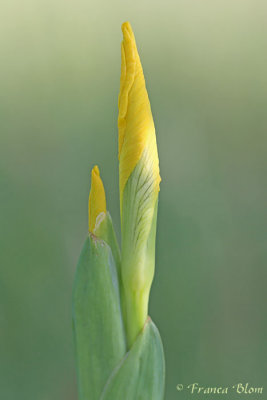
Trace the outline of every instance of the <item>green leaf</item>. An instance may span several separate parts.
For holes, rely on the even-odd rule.
[[[73,318],[74,334],[76,349],[76,358],[79,396],[79,400],[99,400],[101,394],[107,380],[111,373],[125,355],[126,349],[125,338],[120,305],[119,287],[116,268],[110,247],[104,241],[89,234],[85,242],[78,264],[74,286],[73,295]]]
[[[143,330],[138,336],[132,347],[118,367],[113,372],[107,383],[99,400],[162,400],[164,396],[165,365],[163,349],[161,339],[158,330],[149,317],[143,329]]]

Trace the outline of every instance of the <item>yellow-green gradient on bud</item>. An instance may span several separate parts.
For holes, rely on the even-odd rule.
[[[123,39],[121,50],[121,75],[119,101],[118,129],[119,133],[119,163],[120,197],[122,236],[122,250],[121,269],[123,289],[122,299],[124,304],[123,308],[125,315],[127,339],[129,348],[132,345],[147,319],[149,294],[154,274],[157,203],[160,179],[159,164],[154,124],[143,72],[131,25],[127,22],[122,25]]]
[[[88,210],[89,224],[89,232],[94,233],[99,224],[106,215],[106,198],[103,183],[101,179],[99,169],[97,165],[92,169],[91,176],[91,188],[89,196]]]

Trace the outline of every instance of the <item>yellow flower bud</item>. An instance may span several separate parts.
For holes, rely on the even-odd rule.
[[[144,76],[133,32],[129,22],[125,22],[122,26],[123,38],[121,49],[121,74],[119,100],[118,131],[119,131],[119,155],[120,191],[121,207],[123,194],[126,183],[144,152],[146,149],[146,163],[145,167],[154,187],[157,192],[159,191],[160,176],[159,173],[159,164],[154,124],[149,100],[146,88]]]
[[[157,209],[157,203],[160,179],[158,154],[154,124],[143,72],[134,37],[130,24],[127,22],[122,25],[123,39],[122,46],[121,79],[120,83],[118,124],[119,140],[120,205],[121,209],[122,243],[121,275],[122,277],[124,310],[128,343],[130,347],[143,327],[147,318],[149,294],[154,274],[155,258],[155,244]]]
[[[104,187],[101,179],[99,169],[97,165],[92,169],[91,176],[91,188],[89,196],[89,202],[88,206],[89,216],[89,230],[92,234],[96,230],[100,223],[106,215],[106,200]]]

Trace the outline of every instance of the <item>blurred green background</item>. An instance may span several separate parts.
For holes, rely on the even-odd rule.
[[[87,230],[87,206],[91,169],[95,163],[99,165],[107,192],[108,206],[119,233],[119,213],[117,139],[117,97],[119,92],[121,23],[128,20],[132,23],[143,65],[156,126],[162,178],[159,207],[156,274],[151,295],[150,314],[160,329],[166,354],[166,400],[190,399],[192,394],[176,391],[176,385],[197,382],[203,386],[231,386],[241,381],[258,387],[266,385],[266,223],[267,33],[267,2],[254,0],[189,0],[165,1],[5,0],[1,7],[0,41],[1,47],[0,66],[1,186],[0,375],[0,397],[4,400],[76,400],[71,313],[71,293],[75,267]],[[241,395],[228,394],[223,397],[229,400],[241,399]],[[194,395],[200,400],[208,397]]]

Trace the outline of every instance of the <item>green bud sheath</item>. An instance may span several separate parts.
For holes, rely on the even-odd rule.
[[[94,232],[97,237],[101,238],[110,246],[115,263],[116,266],[119,285],[121,288],[121,261],[120,250],[118,244],[116,235],[114,229],[111,217],[109,213],[110,212],[106,212],[105,218],[102,221],[98,228]]]
[[[113,373],[108,381],[100,400],[162,400],[164,395],[164,376],[165,374],[163,349],[159,333],[156,327],[149,317],[143,329],[138,336],[131,349],[126,355],[120,365]]]
[[[74,336],[76,351],[76,359],[78,382],[79,400],[99,400],[102,391],[111,373],[121,360],[125,354],[126,349],[119,294],[119,285],[117,277],[117,271],[110,247],[101,239],[89,234],[85,242],[78,264],[73,292],[73,314]]]

